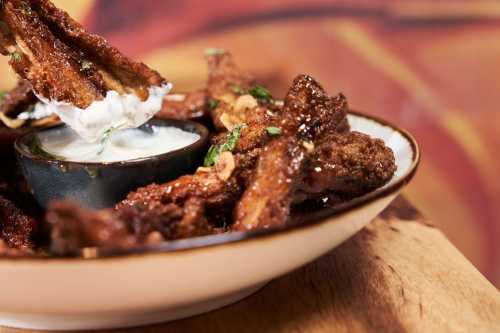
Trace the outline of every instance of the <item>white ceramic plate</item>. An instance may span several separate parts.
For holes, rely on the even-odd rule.
[[[93,253],[90,258],[0,259],[0,325],[37,329],[65,330],[119,328],[173,320],[205,312],[234,302],[256,291],[270,280],[293,270],[313,260],[337,246],[360,230],[383,210],[410,180],[415,172],[419,161],[419,151],[416,142],[408,133],[379,119],[353,112],[348,116],[352,129],[383,139],[396,155],[397,171],[393,180],[382,188],[343,204],[334,210],[323,211],[302,224],[274,229],[209,236],[171,242],[159,246],[133,250],[126,253],[113,253],[107,252]]]

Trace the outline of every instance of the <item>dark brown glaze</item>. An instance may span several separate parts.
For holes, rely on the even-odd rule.
[[[133,62],[107,43],[103,38],[88,33],[66,13],[58,9],[49,0],[4,0],[0,13],[0,19],[5,23],[1,33],[0,42],[2,54],[11,56],[10,64],[19,75],[30,82],[34,90],[41,96],[54,100],[67,102],[82,108],[88,107],[93,101],[102,99],[108,90],[115,90],[120,93],[133,92],[144,101],[148,96],[147,86],[164,84],[165,80],[159,74],[141,63]]]
[[[341,133],[330,133],[322,138],[311,159],[306,176],[299,190],[310,196],[328,191],[332,191],[339,195],[353,197],[366,193],[387,183],[392,177],[396,169],[394,154],[381,140],[372,138],[365,134],[357,132]]]
[[[295,135],[298,139],[308,141],[314,141],[324,133],[328,131],[345,131],[346,127],[346,118],[348,107],[346,98],[341,94],[332,98],[328,96],[322,86],[310,76],[306,75],[299,75],[294,81],[285,99],[284,116],[281,125],[285,133],[289,135]]]

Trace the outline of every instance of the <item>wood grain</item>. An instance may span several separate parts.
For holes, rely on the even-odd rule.
[[[350,240],[318,260],[292,273],[273,281],[258,293],[234,305],[196,317],[165,324],[128,330],[129,332],[312,332],[500,332],[500,292],[488,282],[440,232],[427,221],[403,198],[398,198],[381,216]],[[21,332],[17,330],[3,328],[0,333]]]

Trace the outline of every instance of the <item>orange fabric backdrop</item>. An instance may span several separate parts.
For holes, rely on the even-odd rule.
[[[340,90],[347,95],[353,108],[380,115],[400,124],[415,134],[423,149],[424,157],[420,171],[406,193],[448,236],[477,267],[493,281],[500,285],[500,183],[498,176],[500,161],[496,155],[500,148],[500,111],[500,3],[490,1],[459,2],[455,1],[335,1],[321,0],[235,1],[105,0],[83,1],[57,0],[57,4],[85,23],[88,28],[103,35],[131,56],[144,60],[174,82],[178,91],[200,86],[206,75],[202,52],[204,48],[215,46],[231,50],[240,64],[253,72],[278,95],[284,93],[296,73],[308,73],[317,77],[332,94]],[[16,81],[2,58],[0,65],[0,89],[10,88]]]

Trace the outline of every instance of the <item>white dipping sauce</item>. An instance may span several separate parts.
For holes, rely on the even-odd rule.
[[[93,102],[90,106],[85,109],[81,109],[73,105],[68,103],[49,100],[41,96],[37,96],[42,103],[44,103],[45,108],[39,107],[40,111],[57,114],[63,122],[70,126],[75,131],[85,140],[91,142],[96,142],[102,139],[103,135],[110,129],[123,129],[139,127],[153,117],[161,108],[164,97],[173,87],[169,82],[161,86],[153,86],[148,88],[149,96],[145,101],[141,101],[135,94],[129,94],[121,95],[112,90],[108,91],[104,99]]]
[[[42,149],[51,154],[69,161],[80,162],[116,162],[136,159],[158,155],[182,148],[195,142],[201,137],[196,133],[189,132],[178,128],[169,126],[153,126],[148,127],[152,130],[151,133],[141,129],[127,129],[114,131],[110,134],[108,139],[100,142],[88,142],[81,137],[74,131],[67,127],[54,129],[40,132],[38,135]]]

